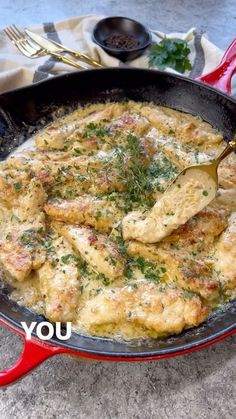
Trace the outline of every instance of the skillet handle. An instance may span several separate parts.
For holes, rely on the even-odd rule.
[[[24,347],[22,353],[20,357],[14,365],[7,369],[0,372],[0,387],[4,387],[12,384],[22,378],[31,371],[38,366],[45,360],[55,355],[66,352],[62,347],[55,347],[51,345],[46,344],[35,339],[26,340],[24,333],[10,325],[2,319],[0,319],[0,323],[1,323],[20,335],[24,342]]]
[[[236,37],[227,49],[219,65],[212,71],[195,79],[201,81],[214,87],[224,92],[229,95],[231,94],[231,80],[233,76],[236,71]]]

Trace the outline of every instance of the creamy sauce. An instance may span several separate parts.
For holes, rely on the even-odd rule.
[[[157,202],[149,213],[144,215],[137,212],[128,214],[123,220],[122,225],[123,236],[125,240],[131,239],[135,239],[145,243],[154,243],[161,240],[170,234],[181,225],[186,223],[192,217],[204,208],[214,199],[216,192],[216,181],[204,171],[196,168],[191,168],[179,175],[174,183],[169,187],[161,198]]]
[[[22,144],[14,150],[12,151],[8,157],[8,158],[12,158],[11,157],[19,154],[23,154],[23,152],[30,151],[34,151],[36,150],[34,137],[27,139],[23,144]]]
[[[43,129],[12,153],[6,162],[1,163],[0,180],[1,223],[0,252],[0,266],[6,279],[15,289],[11,296],[17,302],[44,316],[50,321],[72,321],[74,330],[90,335],[129,340],[178,334],[205,321],[213,308],[222,302],[218,277],[214,269],[215,257],[223,261],[222,252],[232,255],[232,249],[228,250],[228,242],[235,243],[235,229],[226,230],[227,247],[224,239],[220,242],[221,232],[227,228],[228,218],[235,209],[236,183],[232,162],[221,174],[220,183],[228,175],[232,190],[227,193],[227,210],[220,199],[214,201],[214,211],[209,208],[187,221],[189,217],[200,211],[215,194],[210,180],[197,172],[183,176],[178,182],[177,189],[173,186],[163,195],[165,189],[185,167],[212,159],[223,146],[222,135],[199,118],[147,103],[128,102],[91,105],[85,107]],[[234,295],[233,270],[228,299]],[[180,224],[184,227],[172,233]],[[124,238],[121,231],[122,219],[123,223]],[[217,253],[214,247],[221,243]],[[223,287],[229,281],[225,276]],[[232,261],[228,254],[227,261]]]

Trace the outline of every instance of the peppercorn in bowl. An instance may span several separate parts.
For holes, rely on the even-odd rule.
[[[150,44],[152,39],[150,31],[140,23],[132,19],[123,17],[109,17],[99,21],[96,25],[93,31],[93,40],[109,54],[123,61],[127,61],[132,60],[141,55]]]

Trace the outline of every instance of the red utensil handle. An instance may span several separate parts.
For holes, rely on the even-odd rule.
[[[201,81],[214,87],[230,95],[231,93],[231,80],[233,76],[236,71],[236,40],[235,38],[227,49],[219,65],[212,71],[195,79]]]
[[[45,360],[53,356],[64,352],[63,348],[57,347],[52,346],[39,341],[33,340],[26,340],[24,333],[15,328],[11,326],[6,322],[0,318],[0,323],[1,323],[20,335],[24,342],[24,347],[21,355],[18,361],[11,367],[7,369],[0,372],[0,387],[8,386],[23,377],[39,365]]]
[[[138,356],[129,358],[123,357],[117,357],[105,355],[97,355],[90,353],[84,353],[74,350],[58,346],[54,346],[50,344],[45,344],[38,340],[34,339],[27,341],[23,332],[12,326],[0,318],[0,322],[18,334],[24,341],[24,349],[19,360],[11,367],[3,371],[0,371],[0,388],[14,383],[25,376],[45,360],[55,355],[62,354],[74,355],[82,360],[95,360],[118,361],[126,362],[133,361],[149,361],[173,357],[191,353],[198,350],[203,349],[226,338],[236,333],[236,329],[233,329],[226,332],[221,336],[215,338],[208,342],[203,343],[191,348],[182,349],[173,353],[166,353],[159,355],[155,355],[143,357]]]

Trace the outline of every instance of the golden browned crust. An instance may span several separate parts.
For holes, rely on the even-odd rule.
[[[46,214],[56,220],[74,224],[78,223],[94,227],[97,230],[107,232],[111,231],[112,227],[116,223],[122,218],[123,214],[121,210],[117,209],[115,205],[111,202],[88,195],[83,195],[73,200],[63,200],[59,199],[52,201],[48,201],[44,207]]]
[[[229,296],[235,296],[236,286],[236,212],[234,212],[229,219],[229,224],[227,229],[223,233],[218,242],[216,243],[214,257],[215,262],[214,265],[215,270],[223,289]]]
[[[44,304],[45,315],[50,321],[54,322],[58,321],[63,322],[73,321],[76,316],[76,311],[78,303],[80,281],[79,283],[79,271],[76,265],[76,259],[73,253],[72,246],[63,237],[56,237],[52,239],[51,246],[55,249],[55,253],[51,253],[50,257],[38,271],[39,287]]]
[[[221,234],[223,230],[227,227],[227,220],[223,213],[219,210],[207,207],[196,215],[183,225],[182,225],[170,235],[163,240],[163,244],[178,243],[178,246],[185,247],[186,251],[190,249],[186,246],[197,246],[200,250],[201,246],[206,252],[208,247],[208,246],[212,244],[215,238]]]
[[[236,158],[235,153],[233,153],[224,160],[223,161],[220,165],[218,169],[219,181],[220,186],[221,186],[226,189],[235,188],[236,186]]]
[[[142,214],[150,209],[179,171],[188,165],[207,161],[217,155],[223,148],[222,135],[199,118],[152,104],[130,102],[124,103],[113,103],[90,105],[54,122],[34,136],[36,149],[15,154],[0,165],[0,267],[8,281],[16,287],[12,297],[33,310],[44,315],[51,321],[72,321],[75,329],[90,334],[128,339],[154,337],[176,334],[187,328],[197,326],[206,319],[211,309],[221,302],[236,296],[235,253],[235,215],[231,215],[236,209],[236,185],[235,156],[231,155],[221,165],[219,171],[220,184],[223,189],[210,205],[159,243],[152,245],[123,240],[120,227],[123,217],[134,210]]]
[[[222,135],[217,132],[218,131],[213,131],[211,126],[205,122],[194,116],[188,114],[182,113],[180,116],[179,112],[162,106],[157,107],[151,106],[142,106],[140,109],[140,113],[148,119],[152,126],[162,130],[166,134],[174,134],[181,142],[193,144],[194,146],[198,145],[207,144],[219,144],[222,140]]]
[[[219,295],[219,285],[218,281],[212,278],[212,272],[204,261],[185,254],[178,253],[177,251],[164,249],[157,245],[146,245],[142,243],[134,241],[128,242],[128,252],[130,256],[135,257],[140,256],[157,264],[157,266],[163,266],[166,270],[169,282],[176,282],[178,286],[186,290],[194,292],[200,295],[206,301],[215,301]]]
[[[142,281],[122,288],[116,288],[106,290],[88,302],[80,312],[79,320],[91,334],[105,335],[109,336],[110,332],[109,325],[112,325],[117,335],[121,334],[126,338],[130,339],[130,330],[129,326],[137,326],[142,328],[153,335],[153,331],[156,336],[165,336],[169,334],[178,334],[184,329],[198,325],[206,319],[208,314],[207,308],[203,306],[199,297],[188,297],[184,292],[177,288],[163,287],[159,287],[151,283],[142,283]],[[137,332],[142,336],[143,330],[138,329]],[[138,285],[137,288],[133,285]]]
[[[106,236],[100,233],[98,233],[89,228],[72,225],[66,225],[62,223],[54,222],[53,225],[57,232],[66,238],[83,259],[85,259],[91,266],[95,272],[105,275],[108,278],[114,279],[123,275],[125,261],[120,254],[118,248],[115,243]]]

